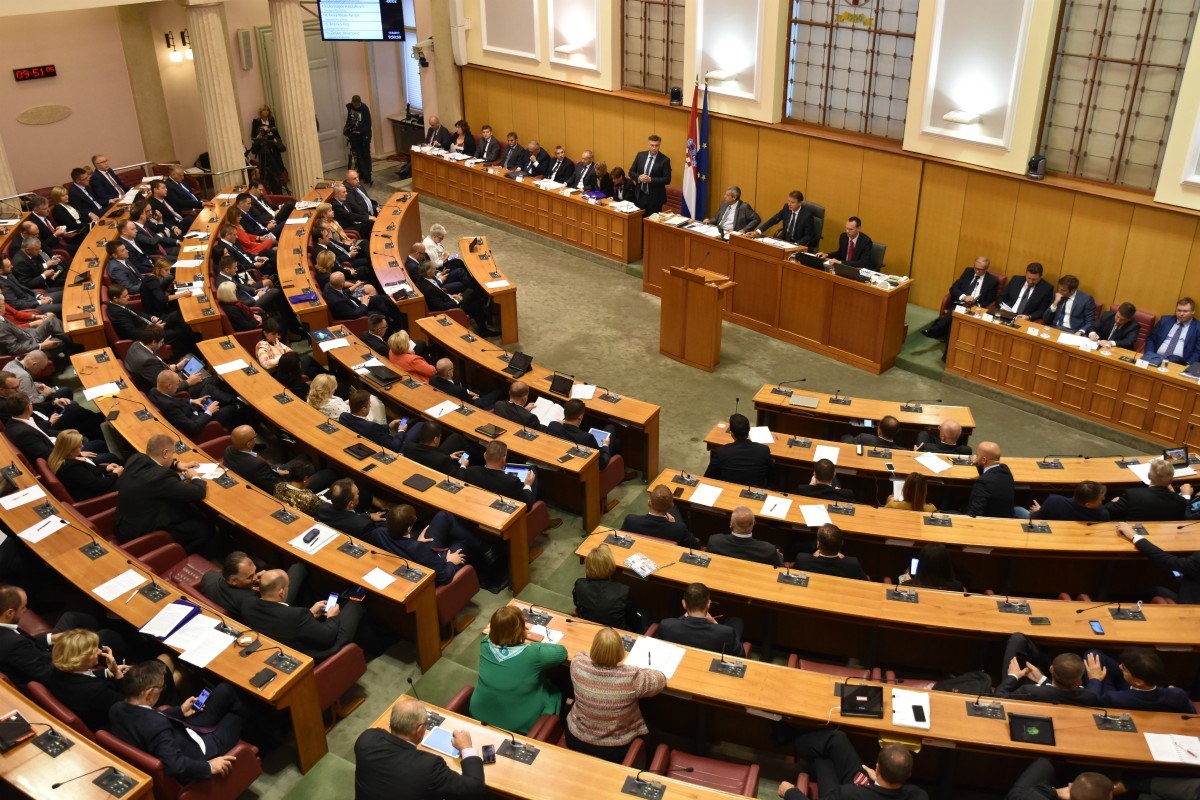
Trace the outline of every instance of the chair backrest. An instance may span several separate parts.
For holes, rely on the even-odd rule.
[[[682,189],[668,185],[666,188],[666,201],[663,208],[666,211],[670,211],[676,213],[680,213],[682,209]]]
[[[199,448],[216,461],[221,461],[226,448],[230,446],[231,442],[231,436],[227,435],[223,435],[205,442]]]
[[[1133,349],[1140,353],[1144,350],[1146,339],[1152,330],[1157,320],[1156,315],[1143,311],[1139,310],[1134,313],[1134,319],[1137,323],[1139,327],[1139,332]],[[1113,303],[1108,310],[1115,312],[1119,307],[1119,303]]]
[[[176,800],[181,790],[180,784],[166,774],[162,762],[151,755],[129,744],[105,730],[96,731],[96,741],[114,755],[149,775],[155,790],[155,797],[161,800]]]
[[[868,262],[868,266],[875,271],[882,271],[884,264],[885,256],[887,245],[879,242],[872,242],[872,248]]]
[[[817,238],[818,246],[823,234],[823,227],[825,219],[825,206],[806,200],[801,203],[802,209],[812,214],[814,221],[814,230]]]
[[[851,677],[865,679],[869,678],[870,670],[866,669],[848,667],[803,659],[798,659],[795,665],[798,669],[847,678]]]
[[[989,274],[990,274],[997,279],[997,295],[999,295],[1005,288],[1009,278],[1007,275],[989,270]]]
[[[88,518],[89,522],[95,531],[104,539],[111,542],[116,540],[115,521],[116,508],[115,505],[113,507],[100,512]]]
[[[54,473],[50,469],[46,460],[42,458],[37,458],[35,464],[41,481],[45,487],[58,501],[74,504],[74,499]]]
[[[58,719],[77,732],[90,740],[95,741],[95,734],[72,710],[57,699],[45,685],[35,681],[30,681],[26,687],[26,693],[36,702]]]

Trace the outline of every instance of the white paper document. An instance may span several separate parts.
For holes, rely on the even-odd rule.
[[[1196,470],[1189,466],[1177,466],[1174,471],[1174,478],[1179,478],[1192,476],[1196,474]]]
[[[227,471],[223,466],[214,462],[204,462],[197,465],[194,470],[202,479],[211,480],[219,476],[223,473]]]
[[[562,422],[565,418],[564,408],[561,404],[543,397],[539,397],[535,402],[532,412],[543,426],[547,426],[552,422]]]
[[[639,636],[634,644],[624,663],[635,666],[657,670],[665,675],[668,680],[672,678],[686,652],[685,648],[645,636]]]
[[[193,644],[181,653],[180,660],[201,668],[206,667],[209,663],[233,644],[235,640],[234,636],[214,628],[203,632]]]
[[[104,600],[110,602],[122,595],[130,592],[150,580],[134,570],[129,569],[97,587],[92,591]]]
[[[51,516],[28,528],[18,534],[20,538],[32,544],[36,544],[64,527],[66,527],[68,523],[64,520],[56,516]]]
[[[694,488],[690,501],[694,504],[709,506],[713,506],[723,491],[721,487],[700,483]]]
[[[892,689],[892,723],[897,726],[930,730],[931,724],[929,694],[925,692],[918,692],[901,689]]]
[[[185,268],[189,269],[199,267],[203,264],[202,260],[196,259],[182,259],[176,261],[173,266],[175,268]]]
[[[166,645],[182,650],[186,650],[202,641],[205,634],[222,622],[217,618],[200,613],[194,617],[176,631],[168,638],[163,641]]]
[[[1156,761],[1170,763],[1180,763],[1200,765],[1200,737],[1171,734],[1144,733],[1145,738],[1152,756]]]
[[[244,359],[236,359],[236,360],[215,366],[214,369],[217,374],[222,375],[238,370],[245,369],[248,365]]]
[[[118,384],[114,382],[109,382],[93,387],[84,389],[83,394],[85,399],[90,401],[102,397],[111,396],[120,392],[120,388]]]
[[[169,604],[138,630],[139,632],[162,639],[169,634],[196,608],[188,603],[173,602]]]
[[[595,395],[596,387],[595,385],[577,383],[572,385],[570,393],[570,398],[584,400],[593,399]]]
[[[291,546],[310,554],[314,554],[338,537],[345,535],[324,525],[315,524],[289,542]],[[314,529],[318,531],[318,535],[309,544],[303,541],[305,536]]]
[[[936,475],[952,468],[952,464],[941,458],[936,453],[923,453],[916,457],[915,461],[928,469]]]
[[[206,231],[193,231],[195,232],[190,232],[184,235],[184,239],[206,240],[210,237],[210,233]]]
[[[486,282],[484,283],[486,289],[498,289],[507,287],[511,285],[509,281],[504,279]]]
[[[1127,468],[1143,482],[1148,486],[1150,483],[1149,473],[1150,467],[1150,463],[1145,463],[1143,464],[1129,464]]]
[[[335,349],[343,348],[349,346],[349,340],[343,337],[328,340],[319,343],[319,346],[323,353]]]
[[[806,526],[811,527],[818,527],[825,524],[830,524],[831,520],[825,505],[800,505],[798,508],[804,520]]]
[[[541,636],[545,642],[553,644],[558,643],[565,635],[563,631],[551,630],[542,625],[531,625],[527,628],[530,632]]]
[[[193,253],[197,252],[202,253],[207,252],[207,246],[203,245],[189,245],[182,248],[181,252],[186,253]]]
[[[904,479],[892,479],[893,492],[893,496],[896,500],[903,501],[903,488],[905,481]],[[923,509],[915,509],[913,510],[923,511]]]
[[[382,591],[396,581],[396,577],[378,568],[374,568],[363,577],[364,582],[377,589]]]
[[[34,485],[10,495],[0,498],[0,505],[6,510],[11,510],[34,501],[45,496],[45,492],[40,485]]]
[[[768,426],[755,426],[750,428],[749,434],[749,438],[752,442],[769,445],[774,443],[774,438]]]
[[[763,515],[781,519],[785,519],[792,504],[791,499],[769,495],[763,502],[762,511]]]
[[[1057,342],[1068,346],[1081,347],[1091,347],[1094,343],[1088,337],[1064,332],[1060,332]]]
[[[309,217],[305,217],[291,218],[290,217],[285,221],[285,225],[304,225],[309,221]]]
[[[383,363],[373,356],[360,364],[353,367],[353,371],[358,374],[367,374],[370,367],[384,367]]]
[[[834,446],[824,445],[817,445],[814,450],[813,459],[814,462],[824,459],[830,460],[833,464],[837,465],[840,452],[840,448]]]
[[[426,409],[425,413],[431,416],[435,419],[439,419],[444,416],[453,412],[459,407],[459,403],[452,400],[448,400]]]

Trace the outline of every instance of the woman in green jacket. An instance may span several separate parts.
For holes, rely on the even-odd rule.
[[[470,714],[476,720],[524,735],[543,714],[560,714],[562,694],[543,677],[543,672],[566,661],[568,653],[564,646],[542,642],[526,642],[526,624],[521,610],[510,606],[502,606],[491,616],[489,636],[481,643],[477,683],[470,699]]]

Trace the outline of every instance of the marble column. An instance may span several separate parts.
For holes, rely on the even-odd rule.
[[[162,37],[156,38],[152,32],[147,4],[117,6],[115,12],[135,107],[135,114],[140,130],[146,160],[164,163],[174,161],[176,157],[158,58],[161,48]]]
[[[275,47],[278,82],[279,127],[288,151],[289,175],[293,192],[297,196],[304,194],[315,182],[323,178],[322,160],[315,123],[316,118],[303,24],[304,20],[299,0],[268,0]]]
[[[245,163],[243,139],[230,63],[222,7],[219,3],[188,6],[188,30],[194,54],[195,67],[212,169],[216,173],[243,167]],[[244,180],[239,174],[232,173],[216,178],[217,187]]]
[[[7,156],[2,140],[0,142],[0,197],[7,197],[17,194],[17,190],[14,177]],[[19,201],[6,201],[3,205],[5,209],[12,210],[17,210]]]

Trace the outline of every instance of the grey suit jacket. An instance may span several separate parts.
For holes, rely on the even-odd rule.
[[[760,217],[746,201],[739,201],[732,226],[732,230],[743,232],[756,229],[761,221]],[[728,207],[728,203],[722,201],[717,211],[710,219],[715,226]]]
[[[38,348],[39,342],[30,330],[15,325],[6,318],[0,318],[0,354],[7,355],[22,355]]]

